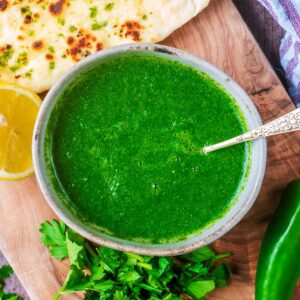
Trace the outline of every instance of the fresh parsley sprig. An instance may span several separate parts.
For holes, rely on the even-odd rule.
[[[85,291],[85,300],[104,300],[108,299],[117,300],[180,300],[183,295],[187,295],[196,299],[203,299],[206,294],[218,287],[223,287],[227,285],[231,274],[227,264],[216,262],[220,259],[230,256],[230,252],[217,255],[208,247],[204,247],[192,253],[173,258],[163,257],[142,256],[132,253],[122,252],[101,246],[95,247],[68,227],[61,221],[53,221],[41,223],[40,231],[42,235],[41,240],[45,246],[49,247],[50,254],[59,260],[70,258],[70,270],[64,283],[52,300],[57,300],[61,295],[73,293],[79,291]]]

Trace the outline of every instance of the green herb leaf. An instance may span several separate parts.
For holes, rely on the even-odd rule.
[[[53,46],[49,46],[48,49],[49,52],[53,54],[55,53],[55,50]]]
[[[216,287],[221,287],[226,285],[231,274],[228,266],[224,263],[220,263],[215,267],[215,260],[230,256],[230,253],[215,254],[209,247],[205,247],[190,254],[174,258],[143,256],[132,253],[118,251],[105,247],[95,247],[61,222],[53,221],[42,223],[40,230],[42,234],[41,240],[49,249],[52,255],[60,259],[69,257],[71,265],[69,273],[63,285],[53,300],[57,300],[61,295],[81,291],[85,292],[85,300],[141,300],[145,299],[154,300],[179,300],[181,295],[185,293],[197,299],[201,299]]]
[[[1,67],[5,67],[9,61],[12,57],[14,52],[13,48],[9,45],[6,45],[6,49],[2,52],[0,54],[0,65]]]
[[[96,6],[92,7],[89,8],[90,12],[90,18],[95,18],[97,16],[98,10]]]
[[[101,266],[91,266],[90,271],[91,269],[91,275],[90,280],[95,281],[99,281],[104,278],[106,274],[105,275],[105,271],[103,267]]]
[[[113,300],[131,300],[122,293],[124,292],[119,291],[117,291],[114,293]]]
[[[203,264],[199,263],[199,264],[189,266],[187,269],[188,271],[196,273],[198,275],[207,275],[209,273],[209,269],[208,267],[204,267]]]
[[[61,221],[58,221],[52,220],[53,221],[41,223],[39,231],[42,233],[41,240],[44,245],[49,247],[51,255],[52,255],[59,260],[61,260],[66,257],[68,256],[68,254],[66,242],[66,228],[65,224]]]
[[[79,245],[75,242],[71,241],[68,236],[68,232],[67,234],[67,238],[66,242],[67,246],[68,255],[70,259],[71,265],[74,265],[80,268],[79,264],[80,264],[79,258],[80,260],[80,254],[83,250],[83,246]]]
[[[137,272],[133,269],[126,267],[121,269],[120,269],[118,273],[118,277],[117,278],[121,283],[126,284],[132,285],[133,283],[137,283],[142,278],[138,272]]]
[[[217,265],[217,266],[214,270],[211,275],[215,282],[217,287],[223,287],[227,286],[228,282],[228,280],[231,276],[231,272],[227,264],[223,263],[221,263]]]
[[[214,258],[215,256],[215,254],[210,247],[206,246],[205,246],[191,253],[184,255],[183,254],[183,258],[189,261],[196,262],[202,262],[210,260]]]
[[[102,264],[105,270],[114,274],[116,269],[120,266],[121,262],[121,256],[120,252],[117,251],[106,247],[101,247],[97,249],[97,251],[99,255],[102,260]]]
[[[51,70],[55,69],[55,62],[51,61],[49,63],[49,69]]]
[[[91,25],[91,29],[94,30],[99,30],[107,26],[108,25],[108,21],[104,21],[99,23],[94,23]]]
[[[111,11],[113,8],[114,7],[114,3],[110,2],[112,3],[108,3],[105,7],[106,12],[107,11]]]
[[[73,32],[77,31],[77,27],[73,25],[72,25],[69,27],[69,31],[72,32]]]
[[[197,281],[188,283],[186,289],[187,293],[191,296],[197,298],[195,299],[200,299],[206,295],[209,292],[215,289],[215,282],[212,280],[200,280],[202,281]]]
[[[4,266],[0,267],[0,280],[6,279],[8,277],[13,274],[13,268],[12,270],[11,266],[7,265],[2,265]]]
[[[22,298],[15,294],[9,293],[5,293],[2,291],[0,291],[0,299],[3,300],[21,300]]]
[[[61,18],[58,18],[57,21],[60,25],[64,26],[65,24],[65,19]]]
[[[114,285],[115,285],[115,281],[111,280],[106,280],[108,281],[102,281],[104,282],[97,283],[93,285],[93,290],[95,290],[101,293],[107,292],[109,290],[113,289]]]

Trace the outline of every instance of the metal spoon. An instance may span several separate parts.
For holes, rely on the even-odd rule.
[[[289,132],[300,130],[300,107],[276,119],[257,128],[238,136],[222,142],[209,146],[207,146],[202,149],[204,153],[208,153],[220,149],[233,145],[243,142],[257,139],[274,135]]]

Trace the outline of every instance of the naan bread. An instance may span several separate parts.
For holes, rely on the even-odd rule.
[[[162,40],[177,28],[181,26],[208,5],[209,0],[51,0],[0,0],[0,80],[17,83],[38,92],[46,91],[74,64],[90,54],[108,47],[131,42],[145,42],[154,43]]]

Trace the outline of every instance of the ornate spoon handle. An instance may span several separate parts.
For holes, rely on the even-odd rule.
[[[207,153],[223,148],[243,142],[269,136],[289,132],[300,130],[300,108],[298,108],[268,123],[250,131],[238,136],[228,140],[209,146],[203,148],[203,153]]]

